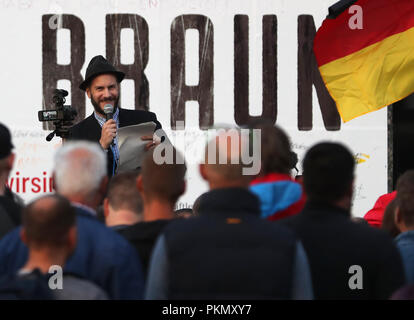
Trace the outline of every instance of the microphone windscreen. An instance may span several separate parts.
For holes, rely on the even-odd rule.
[[[107,114],[112,114],[114,109],[114,107],[110,104],[106,104],[104,107],[104,113]]]

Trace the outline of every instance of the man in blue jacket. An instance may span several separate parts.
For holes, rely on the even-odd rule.
[[[408,170],[398,179],[397,186],[397,190],[395,216],[395,224],[401,233],[394,239],[402,257],[407,283],[414,284],[414,170]]]
[[[77,217],[78,238],[76,248],[73,254],[68,260],[64,268],[65,272],[72,273],[94,282],[107,292],[111,299],[141,299],[143,294],[144,280],[141,264],[136,252],[127,241],[115,232],[111,230],[97,220],[95,210],[102,201],[106,188],[107,181],[106,166],[106,158],[102,150],[95,144],[88,142],[67,143],[59,149],[55,157],[54,181],[57,192],[71,201],[72,205],[76,207]],[[20,227],[7,235],[0,241],[0,274],[17,272],[26,262],[28,252],[27,248],[20,239]]]

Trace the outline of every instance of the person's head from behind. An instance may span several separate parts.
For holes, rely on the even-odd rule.
[[[201,195],[197,197],[194,202],[192,208],[192,212],[193,216],[198,216],[199,214],[200,203],[202,199],[202,195]]]
[[[89,206],[94,209],[101,204],[106,191],[107,180],[106,165],[106,158],[104,153],[100,147],[95,143],[82,141],[65,143],[56,153],[54,161],[54,185],[57,192],[73,202],[77,202]]]
[[[352,202],[355,160],[350,151],[343,145],[336,143],[324,142],[316,145],[309,149],[304,158],[303,163],[303,183],[305,191],[308,197],[309,201],[314,201],[339,206],[349,210]]]
[[[60,256],[66,259],[74,250],[76,246],[76,215],[75,210],[71,205],[69,201],[60,195],[55,194],[44,196],[30,203],[23,211],[21,236],[22,240],[27,246],[31,252],[43,252],[50,258],[56,256]]]
[[[292,169],[296,166],[297,160],[297,156],[291,149],[291,144],[288,136],[282,128],[273,124],[269,121],[262,121],[258,122],[256,121],[250,123],[249,128],[261,130],[261,168],[260,175],[263,176],[272,173],[290,174]]]
[[[14,153],[11,151],[14,147],[11,140],[11,135],[9,129],[4,125],[0,123],[0,184],[3,184],[7,179],[9,174],[12,169],[15,157]],[[1,186],[0,189],[1,191]]]
[[[396,225],[395,223],[395,219],[396,201],[394,198],[387,206],[385,209],[381,226],[382,227],[380,228],[384,230],[394,238],[400,233],[400,231]]]
[[[120,224],[133,224],[142,220],[143,205],[141,196],[136,187],[136,181],[139,173],[135,171],[129,171],[127,172],[119,173],[112,177],[108,185],[107,194],[104,200],[104,211],[106,223],[108,226],[112,226]]]
[[[141,195],[144,202],[144,207],[150,203],[155,201],[159,203],[168,204],[171,208],[172,211],[178,199],[185,191],[186,186],[185,179],[186,170],[187,170],[184,158],[182,154],[174,148],[172,147],[171,151],[172,160],[167,163],[163,161],[158,161],[155,149],[147,151],[141,167],[141,172],[137,180],[137,187]]]
[[[395,223],[400,232],[405,232],[410,230],[414,230],[414,170],[409,170],[402,174],[399,178],[397,182],[397,194],[395,200],[396,206],[394,215]]]
[[[190,218],[194,216],[192,208],[182,208],[174,211],[174,213],[177,218]]]
[[[200,164],[199,168],[202,178],[208,182],[210,189],[226,188],[233,187],[240,187],[247,188],[254,176],[247,174],[245,170],[248,166],[243,163],[242,154],[242,150],[246,150],[247,146],[244,144],[248,143],[242,137],[240,130],[234,129],[227,130],[223,130],[207,144],[205,149],[204,162]]]

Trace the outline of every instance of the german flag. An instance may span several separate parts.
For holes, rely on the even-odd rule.
[[[382,108],[406,97],[414,91],[414,0],[359,0],[354,4],[361,7],[362,29],[352,29],[358,12],[351,13],[348,9],[343,12],[335,19],[326,19],[316,34],[314,41],[314,51],[320,72],[328,90],[335,101],[342,120],[345,122],[362,115]]]

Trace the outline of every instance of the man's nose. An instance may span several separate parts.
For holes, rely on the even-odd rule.
[[[111,96],[111,94],[109,88],[105,88],[104,91],[104,98],[110,98]]]

